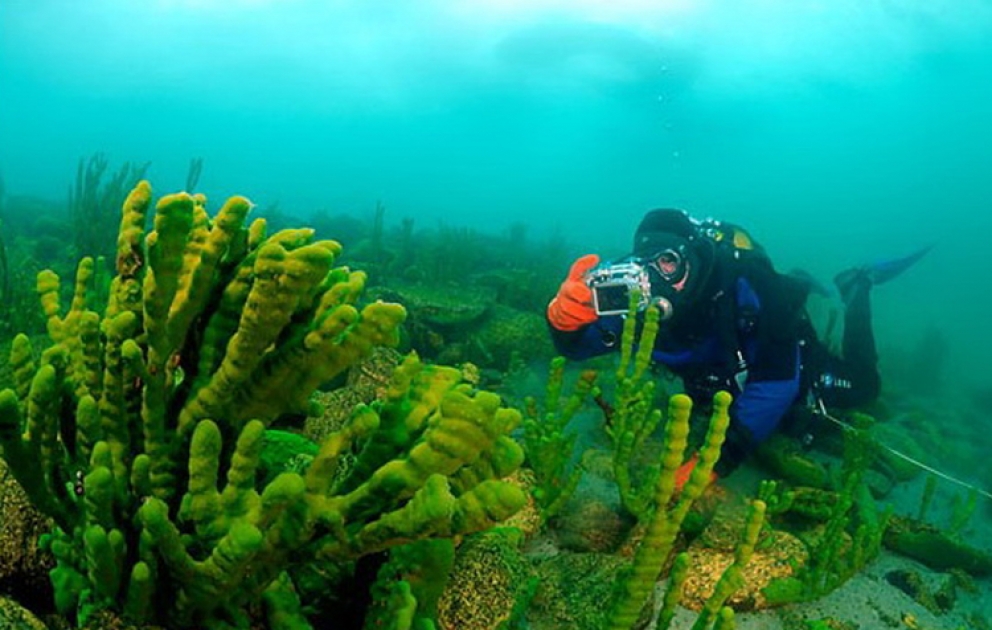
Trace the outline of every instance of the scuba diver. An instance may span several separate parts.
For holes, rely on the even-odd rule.
[[[660,325],[651,359],[681,378],[686,393],[698,403],[710,400],[719,389],[734,395],[730,426],[715,476],[726,476],[775,431],[795,403],[805,401],[818,407],[854,408],[876,400],[881,384],[871,318],[870,289],[899,275],[927,253],[928,247],[899,260],[842,271],[834,280],[845,307],[842,355],[836,357],[816,335],[805,308],[810,291],[826,292],[807,276],[777,273],[765,251],[741,227],[712,220],[697,220],[681,210],[660,209],[647,212],[635,232],[632,254],[616,263],[601,266],[597,254],[586,255],[575,261],[546,313],[555,347],[564,357],[580,360],[618,350],[632,289],[639,291],[641,312],[650,304],[658,308]],[[694,455],[680,468],[676,480],[680,488],[697,462]]]

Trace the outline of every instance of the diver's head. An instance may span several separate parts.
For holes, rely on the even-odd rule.
[[[675,209],[658,209],[647,212],[634,234],[633,256],[648,268],[651,281],[652,297],[662,312],[675,316],[693,301],[705,285],[713,263],[712,247],[699,232],[697,223],[684,211]]]

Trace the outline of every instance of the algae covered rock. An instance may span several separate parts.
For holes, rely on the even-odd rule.
[[[409,313],[405,328],[411,347],[424,356],[448,365],[472,362],[486,368],[506,370],[516,358],[550,357],[554,353],[543,316],[537,312],[518,310],[496,301],[496,292],[492,288],[465,283],[457,286],[391,283],[386,287],[378,287],[370,290],[372,295],[402,303]]]
[[[312,398],[311,413],[304,422],[303,433],[316,442],[320,442],[333,433],[340,430],[351,415],[356,406],[360,404],[369,404],[384,396],[393,373],[403,360],[402,355],[391,348],[385,347],[372,348],[368,356],[351,367],[348,371],[344,384],[329,391],[317,391]]]
[[[7,630],[47,630],[46,625],[39,620],[35,615],[14,600],[6,596],[0,595],[0,628]]]
[[[613,599],[618,582],[629,568],[630,560],[621,556],[592,553],[577,554],[560,554],[537,561],[535,567],[540,583],[526,618],[534,630],[556,630],[562,628],[573,630],[601,630],[606,627],[609,602]],[[644,607],[640,618],[634,628],[645,628],[649,622],[654,606],[649,603]]]
[[[102,610],[92,615],[79,630],[165,630],[162,626],[131,623],[125,619],[109,610]],[[54,627],[48,630],[56,630]]]
[[[577,552],[613,553],[622,545],[633,524],[631,519],[603,500],[590,496],[575,497],[566,503],[557,519],[556,535],[559,545],[564,549]]]
[[[952,610],[956,602],[959,578],[953,574],[946,576],[942,583],[935,587],[931,587],[919,572],[908,568],[892,570],[885,574],[885,580],[910,597],[919,604],[936,615],[942,615]]]
[[[20,485],[14,478],[4,460],[0,458],[0,591],[24,597],[50,596],[50,586],[48,580],[48,572],[54,565],[54,558],[38,546],[39,537],[51,530],[51,520],[34,507]]]
[[[917,560],[933,569],[940,570],[960,569],[976,577],[986,576],[992,574],[992,557],[989,553],[970,546],[945,534],[935,527],[904,517],[892,517],[883,538],[884,545],[893,551]]]
[[[546,323],[543,315],[537,313],[521,311],[497,304],[476,333],[472,336],[475,343],[475,353],[468,358],[481,364],[506,370],[514,358],[519,357],[528,360],[535,357],[550,357],[554,355],[554,350],[549,336],[546,331]]]
[[[828,490],[813,487],[799,486],[791,489],[792,499],[787,511],[791,514],[800,516],[814,522],[823,522],[829,519],[839,500],[838,493]]]
[[[810,459],[801,449],[795,440],[779,434],[775,434],[762,444],[757,453],[762,464],[778,477],[788,481],[793,485],[820,488],[826,488],[830,486],[830,475],[823,465]]]
[[[503,527],[519,529],[525,540],[532,538],[540,532],[542,524],[541,512],[533,496],[533,488],[535,481],[534,473],[529,469],[522,467],[504,479],[504,482],[520,489],[526,496],[527,502],[518,512],[501,523]]]
[[[683,589],[682,605],[693,610],[700,610],[713,592],[716,584],[725,571],[734,561],[735,549],[740,540],[747,516],[745,509],[739,505],[730,505],[720,509],[703,532],[688,548],[690,570]],[[805,564],[809,555],[806,546],[796,537],[786,532],[768,529],[763,534],[743,571],[743,586],[730,596],[726,603],[736,610],[758,610],[768,607],[770,603],[762,591],[774,580],[788,578],[794,575],[797,569]]]
[[[492,288],[458,284],[401,283],[393,281],[387,287],[370,288],[370,294],[374,297],[404,304],[411,321],[431,327],[446,328],[467,326],[482,318],[495,302],[496,292]]]
[[[911,434],[902,427],[893,427],[881,424],[873,428],[878,441],[918,461],[927,461],[928,453]],[[896,455],[889,449],[878,449],[877,454],[879,460],[876,465],[897,482],[904,482],[916,478],[921,472],[921,468],[904,458]]]
[[[447,587],[438,602],[438,627],[443,630],[488,630],[502,626],[521,614],[530,598],[535,584],[530,567],[518,548],[520,536],[514,529],[501,528],[467,537],[459,548]]]

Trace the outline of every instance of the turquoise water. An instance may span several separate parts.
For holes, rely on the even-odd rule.
[[[369,217],[381,201],[391,222],[410,216],[420,225],[446,224],[498,231],[524,221],[538,234],[563,233],[577,254],[595,250],[608,256],[623,253],[642,213],[652,207],[671,206],[744,224],[783,268],[803,267],[825,281],[845,267],[936,243],[933,252],[905,276],[875,292],[876,326],[885,361],[936,329],[951,345],[947,399],[962,389],[990,389],[992,281],[992,175],[992,3],[982,0],[891,2],[876,0],[793,1],[583,0],[373,1],[259,0],[3,0],[0,4],[0,168],[9,194],[61,199],[81,156],[104,152],[114,163],[151,161],[149,176],[159,192],[182,188],[190,158],[204,158],[203,190],[215,202],[235,192],[302,216],[323,209]]]
[[[984,311],[992,304],[988,249],[992,116],[992,5],[982,0],[934,2],[752,2],[493,0],[474,2],[369,2],[157,0],[147,2],[7,0],[0,4],[0,162],[10,193],[56,196],[71,180],[78,157],[104,151],[112,161],[152,161],[150,175],[160,191],[181,187],[190,157],[205,158],[203,189],[215,199],[234,192],[302,214],[319,207],[366,213],[381,200],[394,218],[498,228],[523,220],[538,230],[562,229],[584,251],[621,252],[639,216],[650,207],[669,205],[746,224],[785,267],[804,266],[826,279],[844,266],[938,242],[930,260],[877,298],[882,344],[902,344],[933,323],[951,335],[961,379],[985,371],[992,340]]]

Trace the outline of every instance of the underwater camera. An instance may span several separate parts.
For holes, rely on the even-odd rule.
[[[637,291],[639,301],[637,305],[637,311],[645,310],[651,302],[651,286],[647,269],[636,262],[627,261],[596,267],[587,273],[585,281],[592,290],[594,307],[597,315],[614,315],[627,313],[630,307],[631,291]]]

